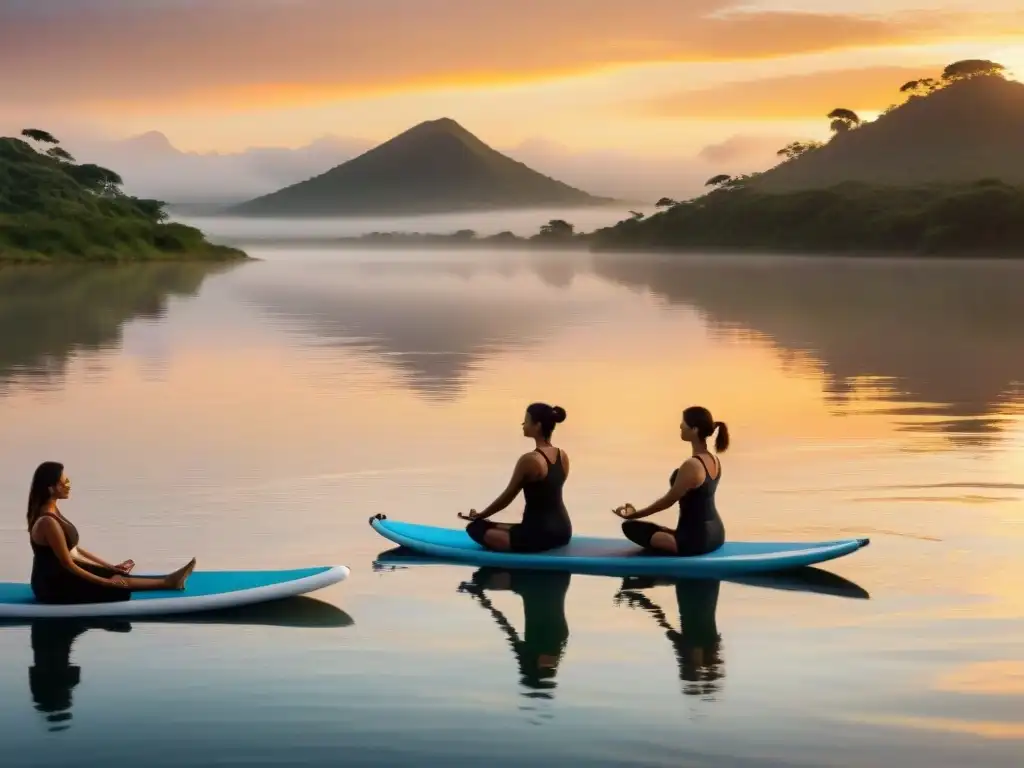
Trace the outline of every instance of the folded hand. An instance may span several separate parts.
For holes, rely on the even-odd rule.
[[[633,505],[629,503],[613,509],[613,513],[623,519],[630,519],[636,511]]]

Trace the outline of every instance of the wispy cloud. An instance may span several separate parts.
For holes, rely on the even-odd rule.
[[[919,43],[959,38],[981,27],[1005,34],[1008,20],[937,11],[861,17],[852,0],[847,11],[807,12],[736,9],[736,0],[487,0],[71,0],[9,0],[0,6],[0,69],[19,74],[5,78],[4,98],[7,102],[44,106],[52,103],[105,105],[168,101],[216,106],[314,103],[351,96],[452,84],[528,80],[643,62],[750,60],[862,47]]]
[[[942,66],[913,68],[907,67],[877,67],[815,72],[809,74],[778,76],[724,83],[714,87],[682,91],[645,102],[641,108],[664,117],[686,116],[697,119],[824,119],[828,112],[837,107],[868,111],[878,110],[903,99],[898,89],[908,80],[935,75]]]

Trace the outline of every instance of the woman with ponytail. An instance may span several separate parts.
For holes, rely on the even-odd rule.
[[[468,515],[458,513],[460,518],[470,521],[466,529],[470,537],[481,546],[491,550],[536,553],[568,545],[572,534],[571,522],[562,497],[562,489],[569,472],[569,457],[564,451],[552,445],[551,438],[555,425],[566,419],[565,409],[543,403],[533,403],[526,410],[522,426],[523,435],[535,441],[535,449],[519,457],[508,486],[482,513],[471,509]],[[513,524],[489,522],[488,518],[506,508],[517,496],[521,490],[526,498],[522,522]]]
[[[725,529],[715,504],[715,495],[721,475],[721,461],[709,452],[707,440],[715,434],[714,446],[717,453],[725,452],[729,445],[729,433],[726,423],[714,420],[709,410],[700,406],[691,406],[683,412],[680,428],[681,439],[691,444],[692,455],[670,476],[670,490],[655,502],[638,510],[628,503],[612,511],[623,520],[622,531],[628,539],[646,549],[659,553],[687,556],[707,554],[721,547],[725,541]],[[639,520],[667,509],[678,502],[679,516],[677,527],[673,529]]]

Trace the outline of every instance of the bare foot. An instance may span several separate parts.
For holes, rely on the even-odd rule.
[[[167,583],[169,589],[181,591],[184,590],[186,582],[196,565],[196,560],[194,557],[187,565],[167,576]]]

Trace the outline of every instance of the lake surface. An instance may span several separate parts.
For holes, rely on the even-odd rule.
[[[0,627],[0,761],[3,765],[558,766],[1019,766],[1024,733],[1024,265],[731,257],[595,257],[586,254],[256,250],[260,262],[220,270],[186,265],[0,271],[0,491],[7,502],[0,524],[0,580],[27,580],[31,561],[23,525],[28,480],[38,461],[65,461],[74,492],[62,509],[78,524],[87,547],[109,559],[135,558],[142,570],[170,568],[196,555],[201,568],[292,567],[343,562],[352,577],[305,602],[216,620]],[[485,506],[501,491],[525,442],[519,431],[523,408],[538,398],[565,407],[569,416],[554,435],[574,461],[565,496],[579,534],[617,535],[613,505],[657,499],[685,454],[676,430],[682,407],[703,403],[732,428],[719,499],[731,538],[820,540],[869,535],[872,546],[801,579],[651,584],[604,577],[514,574],[447,565],[373,564],[391,546],[366,524],[373,514],[457,526],[456,512]],[[516,519],[521,499],[498,519]]]

